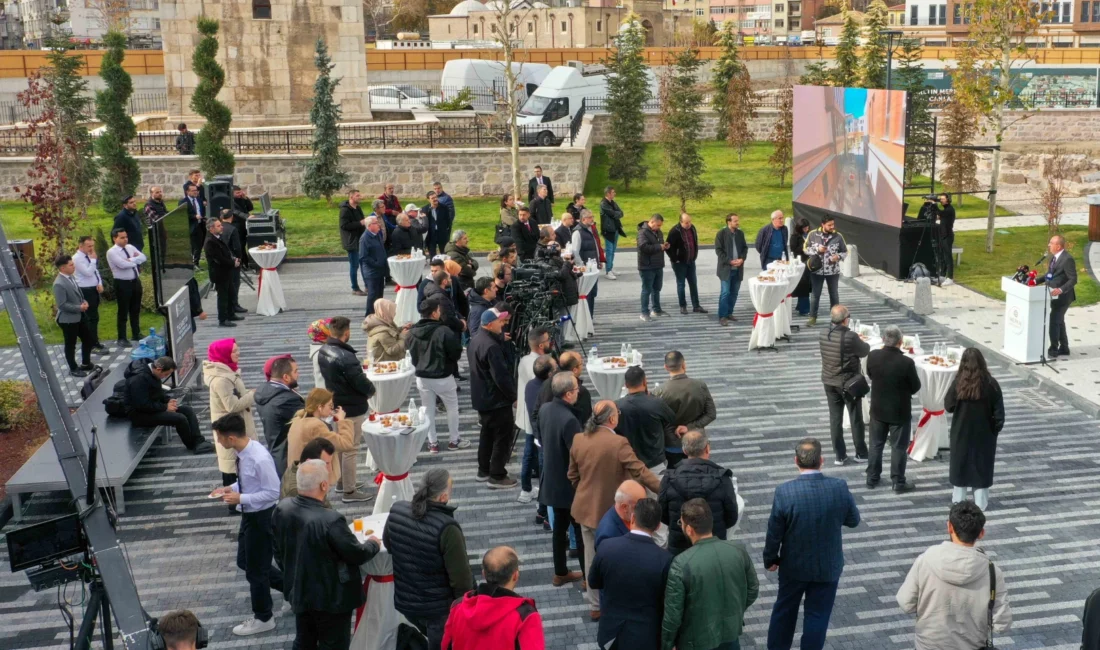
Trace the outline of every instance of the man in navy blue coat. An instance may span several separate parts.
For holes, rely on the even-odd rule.
[[[669,570],[673,557],[668,551],[659,547],[652,536],[660,524],[661,508],[655,499],[647,498],[638,501],[635,505],[629,534],[604,540],[594,558],[588,576],[588,582],[591,587],[601,590],[601,606],[597,641],[602,648],[616,648],[635,650],[658,650],[661,646],[661,628],[665,588]]]
[[[783,483],[776,489],[767,530],[763,559],[768,571],[779,571],[779,587],[770,622],[767,650],[789,650],[792,645],[800,604],[805,595],[805,612],[800,647],[804,650],[819,650],[823,648],[839,580],[844,566],[841,527],[855,528],[860,522],[860,513],[844,479],[825,477],[821,472],[823,461],[820,441],[806,437],[796,448],[795,462],[800,471],[800,478]]]
[[[381,220],[374,216],[367,216],[367,228],[360,238],[359,253],[360,269],[367,286],[367,304],[365,315],[373,314],[375,301],[383,297],[386,276],[388,272],[387,254],[382,236],[380,232],[382,228]]]

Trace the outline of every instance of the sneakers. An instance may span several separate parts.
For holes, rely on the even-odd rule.
[[[641,321],[646,322],[650,322],[651,320],[651,316],[647,314],[640,314],[640,316],[639,317]]]
[[[955,284],[952,278],[942,278],[941,282],[941,286],[951,286]]]
[[[365,482],[357,481],[354,489],[360,491],[364,489],[366,485]],[[344,491],[342,478],[337,482],[336,489],[337,491],[342,492]]]
[[[573,571],[563,576],[554,575],[552,579],[552,585],[555,587],[559,587],[582,580],[582,573],[579,571]]]
[[[485,482],[489,481],[489,477],[490,478],[488,474],[482,474],[479,472],[475,477],[475,481],[480,482]]]
[[[105,355],[110,354],[109,349],[101,344],[99,344],[92,348],[91,353],[97,355]]]
[[[471,443],[467,440],[459,438],[458,440],[449,442],[448,447],[448,451],[457,451],[457,450],[469,448]]]
[[[233,633],[238,636],[247,636],[271,631],[275,629],[276,624],[273,617],[266,622],[253,618],[233,628]]]
[[[836,466],[846,466],[851,464],[853,462],[849,458],[845,457],[846,458],[838,458],[833,461]]]
[[[532,491],[521,491],[517,499],[517,503],[526,504],[531,503],[534,497]]]
[[[614,272],[609,270],[606,274],[606,277],[611,280],[617,280],[617,276]]]
[[[487,487],[490,489],[509,489],[517,487],[519,484],[517,480],[511,477],[506,476],[505,478],[497,479],[490,478]]]
[[[863,464],[868,462],[868,458],[866,455],[862,456],[858,454],[857,453],[854,457],[854,461],[859,464]]]
[[[661,310],[655,310],[651,312],[651,317],[665,316],[669,316],[668,312]]]
[[[811,317],[807,320],[806,325],[808,327],[812,327],[816,326],[817,321],[817,317]]]
[[[355,492],[344,492],[340,500],[344,503],[370,502],[374,497],[360,490],[356,490]]]
[[[440,451],[438,443],[429,443],[429,453],[435,455],[440,453]]]

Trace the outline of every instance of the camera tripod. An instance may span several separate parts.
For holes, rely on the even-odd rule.
[[[106,650],[113,650],[113,626],[111,621],[110,600],[99,574],[93,572],[90,582],[90,597],[78,632],[75,641],[71,646],[76,650],[89,650],[98,617],[100,625],[102,646]]]

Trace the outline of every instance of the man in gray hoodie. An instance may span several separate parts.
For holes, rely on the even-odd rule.
[[[896,597],[902,610],[910,614],[916,612],[915,643],[916,650],[970,650],[985,646],[989,634],[990,572],[992,563],[983,550],[975,546],[976,542],[984,537],[985,516],[977,505],[968,500],[952,505],[947,526],[950,540],[929,548],[916,559]],[[995,584],[992,623],[994,633],[1003,633],[1011,626],[1011,616],[1003,570],[994,566]]]

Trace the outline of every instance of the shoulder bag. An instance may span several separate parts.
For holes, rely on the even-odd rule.
[[[868,394],[870,390],[869,384],[866,378],[862,373],[857,371],[855,375],[845,380],[843,384],[843,390],[845,394],[854,400],[860,399]],[[845,332],[840,332],[841,336],[840,348],[841,358],[841,370],[845,365],[844,360]]]
[[[995,578],[995,571],[993,561],[989,561],[988,565],[989,569],[989,575],[990,585],[989,592],[988,613],[987,617],[988,621],[987,639],[983,649],[986,650],[996,650],[993,640],[993,613],[996,595]]]

